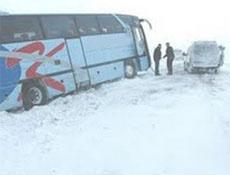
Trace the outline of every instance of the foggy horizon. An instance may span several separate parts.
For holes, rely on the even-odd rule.
[[[9,12],[11,14],[24,14],[57,13],[116,13],[136,15],[141,18],[145,18],[152,22],[153,28],[151,32],[146,31],[149,36],[149,41],[152,47],[159,43],[163,43],[167,41],[171,42],[177,48],[186,49],[191,42],[198,40],[209,40],[216,41],[220,44],[226,45],[230,36],[227,31],[230,31],[230,26],[227,22],[230,15],[226,13],[228,9],[228,2],[225,0],[215,0],[211,2],[207,0],[199,1],[200,0],[190,1],[176,0],[172,2],[167,0],[159,1],[151,1],[145,0],[132,2],[130,1],[123,2],[122,0],[118,0],[113,2],[104,0],[95,1],[91,0],[80,0],[78,1],[68,0],[61,2],[52,0],[48,2],[44,0],[40,0],[39,3],[28,8],[25,4],[31,3],[27,0],[22,0],[18,5],[12,0],[2,2],[0,10]]]

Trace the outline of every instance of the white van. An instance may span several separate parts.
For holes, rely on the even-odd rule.
[[[202,72],[206,72],[211,70],[217,73],[218,69],[224,64],[224,47],[220,46],[214,41],[196,41],[198,42],[194,42],[189,48],[187,54],[184,54],[185,58],[184,59],[184,70],[190,73]]]

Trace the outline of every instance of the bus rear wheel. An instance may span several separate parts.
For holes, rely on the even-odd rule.
[[[38,83],[30,83],[25,86],[23,90],[23,103],[24,109],[28,111],[29,110],[34,106],[36,106],[45,105],[47,102],[47,97],[45,89]]]
[[[130,63],[126,63],[125,66],[125,78],[131,79],[135,77],[137,73],[136,74],[136,70],[134,64]]]

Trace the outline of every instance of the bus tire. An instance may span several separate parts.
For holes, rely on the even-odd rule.
[[[23,89],[23,105],[25,110],[27,111],[29,110],[35,106],[45,105],[46,104],[48,100],[46,91],[44,87],[41,84],[37,83],[27,83]]]
[[[129,62],[125,63],[124,72],[125,70],[125,78],[130,79],[134,78],[137,74],[135,67],[136,66],[132,63],[134,62]]]

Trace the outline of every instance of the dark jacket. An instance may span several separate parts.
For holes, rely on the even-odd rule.
[[[160,61],[161,57],[162,57],[162,53],[160,48],[158,46],[154,51],[154,61],[157,62],[155,61]]]
[[[175,55],[174,54],[174,50],[170,45],[168,48],[167,46],[166,52],[166,56],[165,54],[164,58],[167,57],[169,59],[174,59]]]

